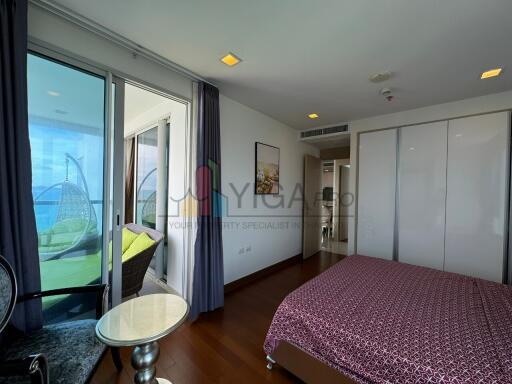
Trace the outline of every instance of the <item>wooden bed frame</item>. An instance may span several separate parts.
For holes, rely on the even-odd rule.
[[[271,356],[267,356],[267,367],[270,371],[274,364],[278,364],[308,384],[356,384],[352,379],[348,378],[340,372],[320,361],[308,353],[286,341],[281,341],[278,346],[274,351]]]

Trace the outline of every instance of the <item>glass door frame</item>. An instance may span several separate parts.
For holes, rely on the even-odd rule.
[[[134,166],[134,186],[137,186],[138,176],[138,168],[139,140],[139,136],[153,129],[158,129],[158,122],[154,122],[126,137],[126,139],[133,138],[134,140],[135,150],[134,155],[135,159]],[[137,189],[139,188],[134,188],[133,204],[134,220],[135,224],[137,221],[137,204],[138,196]]]
[[[192,129],[195,125],[193,112],[197,107],[192,98],[185,97],[161,86],[129,75],[109,66],[84,57],[33,37],[28,36],[28,50],[54,59],[60,62],[104,77],[108,85],[105,89],[107,98],[105,102],[106,114],[109,118],[105,128],[109,127],[108,132],[109,137],[105,139],[105,146],[108,142],[108,155],[105,159],[104,177],[108,179],[109,187],[102,214],[103,222],[115,222],[124,223],[124,182],[125,178],[124,149],[124,84],[132,84],[185,105],[187,109],[185,126],[187,147],[185,163],[193,165],[195,160],[190,154],[191,149],[187,146],[194,144]],[[113,249],[114,259],[112,275],[112,301],[113,307],[121,302],[122,271],[121,264],[121,231],[113,231]],[[104,253],[102,259],[102,283],[109,284],[108,263],[107,253]],[[183,245],[183,252],[189,252],[192,246],[189,234],[184,235],[186,241]],[[193,179],[195,170],[193,166],[186,173],[186,186]],[[109,238],[108,234],[103,237],[103,250],[108,249]],[[116,96],[114,101],[112,98],[112,91],[106,88],[111,88],[112,83],[116,84]],[[111,180],[106,176],[111,169],[116,171]],[[184,258],[181,274],[185,274],[185,260]],[[197,83],[192,81],[192,95]],[[188,289],[183,286],[182,290],[184,294]],[[170,193],[169,185],[167,185],[168,194]],[[115,158],[110,157],[113,152]],[[111,112],[114,106],[114,114]]]
[[[165,162],[164,166],[168,175],[169,169],[169,159],[170,147],[169,140],[171,115],[163,115],[162,117],[143,126],[124,138],[127,139],[134,139],[134,144],[135,148],[134,155],[135,160],[134,165],[134,183],[135,187],[133,193],[133,206],[134,222],[137,223],[137,211],[138,195],[137,190],[138,172],[139,136],[153,129],[157,129],[158,140],[160,140],[159,125],[160,122],[165,120],[166,137],[165,148]],[[167,279],[167,272],[165,267],[166,263],[164,260],[166,253],[165,249],[167,246],[167,224],[164,231],[164,240],[155,253],[155,263],[154,274],[157,279]],[[166,178],[164,195],[166,200],[169,198],[168,182],[168,178]],[[163,143],[158,142],[157,147],[157,152],[161,151],[159,146]],[[141,88],[153,93],[154,91],[147,88]],[[157,195],[158,194],[163,191],[156,190]]]
[[[109,146],[114,153],[109,153],[109,158],[112,162],[111,166],[106,167],[106,172],[112,172],[109,178],[112,182],[110,206],[107,214],[113,219],[110,227],[112,230],[112,269],[111,294],[113,307],[122,303],[122,231],[124,220],[124,182],[125,178],[124,153],[124,90],[125,80],[110,73],[108,73],[110,87],[106,87],[111,95],[107,99],[111,104],[109,108],[109,113],[105,116],[110,122],[110,127],[109,132],[111,136],[109,139]],[[104,258],[104,270],[108,279],[108,263]],[[107,248],[108,255],[108,241],[103,243]],[[115,98],[111,93],[115,88]]]
[[[112,307],[121,303],[122,270],[121,265],[121,233],[124,211],[123,206],[124,198],[123,194],[124,186],[124,142],[123,138],[124,130],[124,79],[113,75],[109,70],[102,69],[83,60],[45,43],[40,42],[34,39],[29,39],[27,54],[33,53],[69,66],[74,69],[81,70],[100,76],[105,80],[104,119],[104,130],[103,189],[102,225],[102,250],[101,283],[111,285]],[[110,233],[112,233],[112,285],[109,276],[109,251]],[[116,90],[114,101],[113,84]]]

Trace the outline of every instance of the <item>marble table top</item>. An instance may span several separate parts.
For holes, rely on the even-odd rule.
[[[177,328],[186,319],[189,308],[187,302],[179,296],[165,293],[166,294],[155,294],[138,297],[125,302],[107,312],[98,322],[96,326],[96,333],[98,338],[107,345],[117,347],[139,345],[155,341],[167,335]]]

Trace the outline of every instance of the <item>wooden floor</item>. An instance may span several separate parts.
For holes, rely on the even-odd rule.
[[[236,383],[240,384],[261,383],[295,383],[300,381],[277,365],[272,371],[267,371],[263,346],[264,340],[275,310],[286,295],[305,282],[343,258],[343,256],[325,252],[321,252],[307,260],[290,266],[267,277],[226,295],[224,308],[210,313],[204,314],[194,323],[186,323],[173,333],[160,341],[160,357],[157,364],[157,376],[167,378],[175,384],[214,383]],[[125,348],[121,352],[123,362],[125,366],[123,372],[117,374],[111,359],[110,353],[105,356],[92,380],[92,384],[121,383],[132,383],[134,371],[130,365],[131,349]]]

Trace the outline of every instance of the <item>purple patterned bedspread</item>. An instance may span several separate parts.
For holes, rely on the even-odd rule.
[[[411,265],[362,256],[349,256],[287,296],[277,310],[265,340],[264,349],[270,356],[281,340],[286,340],[360,383],[512,383],[512,287],[483,280]]]

